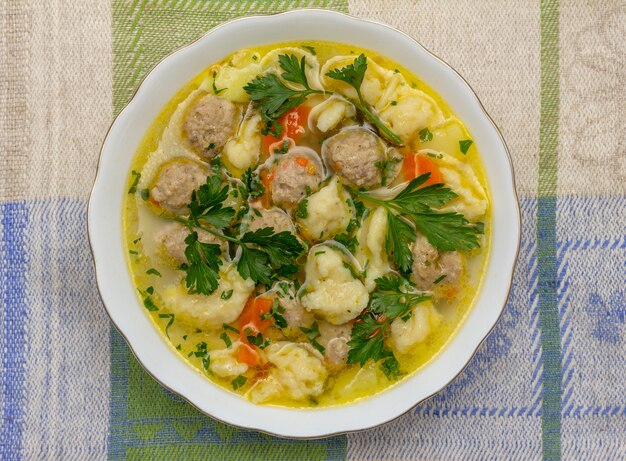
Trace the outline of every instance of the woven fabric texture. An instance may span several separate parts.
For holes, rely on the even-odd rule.
[[[619,0],[604,2],[538,0],[503,3],[490,0],[447,2],[428,0],[178,0],[10,0],[0,5],[0,216],[0,460],[142,459],[315,460],[626,459],[626,106],[624,49],[626,10]],[[242,15],[278,12],[306,6],[328,8],[391,24],[419,41],[465,76],[503,133],[513,157],[522,214],[522,244],[509,301],[500,322],[459,377],[436,396],[389,424],[364,432],[311,441],[283,440],[215,422],[160,386],[142,369],[109,321],[98,295],[86,233],[86,207],[101,143],[115,114],[126,104],[147,72],[164,56],[222,22]]]

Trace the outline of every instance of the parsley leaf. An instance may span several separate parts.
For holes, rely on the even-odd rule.
[[[465,155],[466,155],[470,147],[473,143],[473,140],[462,140],[460,141],[459,142],[459,147],[461,152]]]
[[[133,182],[131,186],[128,191],[129,194],[134,194],[137,190],[137,186],[140,180],[141,176],[142,175],[134,170],[132,170],[131,173],[134,178]]]
[[[295,215],[297,218],[306,219],[308,216],[308,199],[305,198],[299,202],[295,211]]]
[[[265,188],[259,178],[257,174],[253,172],[251,168],[248,168],[245,172],[243,177],[243,181],[246,187],[247,192],[251,198],[255,198],[260,196],[265,193]]]
[[[346,233],[342,233],[335,236],[334,240],[343,245],[352,253],[356,252],[356,248],[358,241],[355,237],[351,236]]]
[[[279,76],[273,73],[258,76],[246,85],[244,89],[259,109],[265,126],[263,134],[270,133],[276,137],[280,137],[284,129],[277,121],[279,117],[291,109],[295,108],[302,104],[310,94],[324,94],[324,91],[313,89],[309,86],[305,71],[306,65],[305,56],[300,60],[294,55],[279,55],[278,59],[281,68],[284,72]],[[283,80],[299,85],[303,89],[294,89],[286,85]]]
[[[231,381],[231,385],[234,391],[242,387],[246,384],[247,380],[246,376],[238,375],[236,378]]]
[[[158,317],[161,318],[168,318],[169,320],[166,326],[165,331],[167,337],[169,340],[169,329],[172,325],[176,316],[172,313],[168,313],[170,314],[159,314]]]
[[[432,140],[433,136],[429,129],[427,128],[423,128],[419,133],[420,142],[424,143]]]
[[[227,348],[231,348],[232,344],[231,340],[226,331],[223,331],[220,336],[220,340],[221,338],[224,342]]]
[[[209,295],[215,291],[218,287],[219,267],[222,263],[221,258],[221,249],[219,245],[200,242],[198,239],[198,234],[194,231],[189,234],[185,239],[186,248],[185,255],[190,264],[183,264],[179,267],[186,272],[185,280],[189,293],[199,293]]]
[[[397,318],[401,318],[407,315],[414,306],[431,298],[419,292],[414,292],[414,287],[404,277],[391,276],[375,279],[377,289],[372,295],[369,305],[364,312],[359,315],[353,325],[351,339],[348,344],[351,348],[348,353],[348,364],[358,363],[361,367],[370,360],[377,362],[382,359],[381,368],[390,380],[397,379],[401,374],[397,360],[391,350],[387,349],[384,343],[385,339],[390,333],[391,323]]]
[[[207,177],[207,182],[192,193],[192,200],[189,205],[190,212],[189,221],[195,224],[202,222],[208,223],[218,229],[222,229],[228,225],[235,213],[234,209],[230,207],[223,207],[222,203],[228,196],[229,189],[228,185],[222,187],[222,180],[220,176],[215,175]]]
[[[351,100],[352,104],[372,123],[373,123],[388,140],[399,146],[403,146],[402,140],[381,120],[367,108],[361,93],[361,87],[367,68],[367,59],[364,54],[360,54],[353,63],[341,68],[332,70],[326,73],[328,77],[345,82],[351,86],[356,90],[358,101]]]
[[[453,191],[442,184],[436,184],[425,187],[420,187],[431,177],[429,172],[410,181],[408,185],[393,198],[385,200],[373,196],[365,191],[353,191],[356,195],[367,199],[384,207],[388,212],[388,225],[386,241],[386,250],[392,254],[394,262],[404,272],[409,272],[412,262],[412,255],[408,247],[411,242],[415,241],[417,235],[416,230],[422,233],[433,246],[445,251],[468,250],[480,247],[477,235],[482,233],[483,224],[470,224],[463,215],[455,212],[437,212],[430,207],[440,207],[457,196]]]

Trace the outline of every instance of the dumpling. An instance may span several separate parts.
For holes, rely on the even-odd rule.
[[[230,377],[244,374],[248,370],[248,366],[244,363],[239,362],[236,357],[238,349],[241,344],[240,340],[233,343],[230,348],[210,351],[210,363],[209,368],[211,372],[220,377]]]
[[[162,297],[176,317],[186,320],[200,327],[219,328],[225,323],[230,323],[237,319],[243,310],[248,299],[254,290],[255,284],[251,279],[244,279],[239,275],[235,264],[227,263],[220,269],[220,280],[218,289],[209,296],[198,294],[189,294],[183,284],[169,285],[163,290]],[[222,298],[222,293],[232,291],[232,295],[227,299]]]
[[[405,321],[401,318],[397,318],[392,322],[390,340],[398,351],[402,353],[407,353],[416,344],[424,341],[435,327],[440,324],[442,317],[433,306],[432,302],[426,301],[413,308],[410,318]]]
[[[249,168],[255,167],[259,160],[261,148],[261,137],[260,133],[261,123],[261,116],[257,114],[250,116],[242,123],[236,136],[225,144],[222,159],[233,175],[240,176]]]
[[[396,134],[406,143],[417,137],[420,130],[426,127],[434,127],[444,122],[444,116],[436,101],[422,91],[411,87],[402,74],[380,66],[372,58],[367,58],[367,67],[361,87],[361,93],[366,103],[374,108],[380,119]],[[332,79],[325,74],[331,70],[343,67],[354,62],[355,56],[339,56],[327,60],[322,69],[322,82],[327,88],[337,91],[349,98],[357,99],[356,90],[344,82]]]
[[[441,153],[440,168],[444,183],[459,196],[454,199],[439,210],[444,211],[455,211],[462,214],[470,221],[475,221],[485,215],[488,205],[487,196],[474,171],[467,163],[457,160],[452,156]]]
[[[346,229],[352,217],[352,210],[347,203],[348,198],[335,177],[325,186],[318,191],[309,196],[304,203],[301,202],[298,208],[307,211],[302,213],[307,217],[302,218],[296,213],[297,219],[297,223],[303,236],[308,239],[316,241],[330,238]]]
[[[356,114],[356,110],[353,104],[336,94],[314,106],[309,114],[308,121],[309,130],[325,133],[330,131],[340,125],[343,120],[353,118]]]
[[[255,403],[261,403],[280,396],[286,396],[294,400],[301,400],[319,395],[323,392],[328,373],[318,352],[301,344],[286,342],[276,342],[267,347],[265,351],[268,360],[272,366],[268,376],[254,385],[247,393],[248,398]]]
[[[386,274],[391,270],[386,249],[387,223],[387,213],[384,208],[380,207],[372,212],[364,221],[362,226],[357,233],[358,248],[355,256],[365,271],[365,286],[369,292],[373,291],[376,286],[374,280]]]
[[[302,305],[309,311],[336,325],[345,323],[357,317],[368,304],[369,296],[367,289],[359,279],[355,278],[349,264],[340,250],[334,248],[329,245],[315,245],[309,252],[308,258],[305,266],[306,280],[299,293]]]

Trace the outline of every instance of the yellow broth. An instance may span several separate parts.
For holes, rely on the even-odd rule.
[[[248,372],[246,385],[234,391],[231,377],[223,378],[204,370],[202,354],[196,354],[199,344],[206,343],[206,351],[225,348],[225,341],[220,336],[226,333],[234,343],[239,335],[220,329],[211,330],[179,320],[172,321],[172,310],[161,294],[164,286],[180,279],[179,269],[150,256],[157,251],[149,237],[164,220],[148,209],[140,194],[129,194],[124,198],[123,221],[129,270],[142,306],[150,286],[154,293],[149,297],[158,310],[146,311],[166,342],[188,363],[213,382],[232,392],[244,394],[250,387],[256,373]],[[376,364],[370,362],[362,368],[357,364],[337,371],[331,371],[325,383],[325,391],[320,395],[306,399],[296,400],[285,397],[274,398],[265,403],[282,406],[310,408],[345,404],[378,393],[415,374],[438,355],[462,324],[479,291],[489,250],[490,230],[490,210],[487,206],[487,213],[480,219],[485,225],[485,232],[480,249],[469,252],[465,260],[467,276],[454,299],[437,303],[437,308],[444,318],[437,328],[422,342],[415,345],[408,354],[395,354],[404,374],[397,382],[389,381]],[[357,55],[363,53],[383,67],[398,70],[413,87],[420,89],[435,101],[448,121],[439,128],[432,131],[432,141],[419,143],[419,148],[445,152],[466,163],[475,173],[488,196],[487,182],[476,146],[472,145],[466,155],[459,152],[458,141],[472,138],[464,126],[454,115],[445,101],[427,85],[401,65],[375,53],[354,46],[325,42],[306,41],[259,47],[250,51],[261,57],[271,50],[281,47],[313,47],[321,66],[328,59],[338,55]],[[204,82],[211,81],[215,63],[183,87],[167,104],[148,129],[131,163],[131,170],[141,172],[150,155],[157,149],[163,133],[179,104]],[[319,148],[319,139],[307,137],[302,142],[314,148]],[[269,339],[280,337],[280,333],[272,329],[266,334]],[[135,183],[136,177],[129,172],[127,190]],[[402,154],[416,150],[408,146],[400,150]],[[160,275],[148,273],[154,267]],[[222,61],[230,62],[232,55]],[[306,341],[305,336],[299,335],[300,340]]]

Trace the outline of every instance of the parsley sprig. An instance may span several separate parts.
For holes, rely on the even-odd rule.
[[[255,102],[261,113],[262,119],[265,125],[263,134],[270,133],[276,137],[280,137],[284,129],[277,119],[288,111],[301,105],[310,94],[325,94],[325,91],[310,88],[305,71],[307,63],[304,55],[300,61],[293,55],[278,55],[279,63],[282,70],[280,77],[276,74],[270,73],[258,76],[245,86],[244,90],[250,95],[251,100]],[[293,83],[301,87],[295,89],[286,85],[284,81]]]
[[[387,251],[392,254],[395,264],[405,273],[411,269],[413,259],[409,244],[417,238],[417,230],[424,235],[432,245],[444,251],[469,250],[480,247],[478,235],[483,233],[483,227],[481,223],[472,224],[461,214],[454,212],[437,212],[431,207],[439,207],[458,196],[453,191],[442,184],[437,184],[421,187],[430,177],[430,173],[426,173],[414,179],[392,199],[383,199],[375,196],[365,191],[352,191],[360,197],[375,203],[386,209],[388,218],[386,245]]]
[[[392,351],[385,344],[385,340],[390,334],[391,323],[397,318],[405,318],[414,306],[431,298],[422,293],[416,292],[414,286],[404,278],[399,276],[380,277],[375,280],[377,288],[373,293],[369,305],[357,318],[353,325],[351,340],[347,343],[350,347],[347,360],[350,365],[358,363],[361,367],[370,360],[376,362],[381,361],[381,368],[390,379],[396,379],[400,374],[398,362]]]
[[[386,138],[396,145],[403,146],[403,141],[381,120],[368,108],[363,98],[361,91],[361,87],[367,68],[367,59],[364,54],[360,54],[352,63],[342,68],[330,70],[326,75],[331,78],[345,82],[354,88],[357,94],[358,100],[349,100],[365,117],[369,121],[375,125]]]
[[[192,194],[192,200],[189,206],[190,214],[187,218],[177,217],[172,218],[188,227],[191,232],[185,239],[186,248],[185,253],[188,263],[180,265],[180,269],[186,272],[185,282],[189,292],[209,295],[217,289],[219,277],[219,266],[223,263],[220,258],[222,251],[220,245],[212,243],[204,243],[198,240],[197,228],[239,246],[242,252],[237,265],[238,272],[245,279],[250,278],[256,283],[270,284],[277,275],[293,273],[294,261],[304,251],[304,247],[293,234],[287,231],[275,233],[273,228],[268,227],[249,232],[238,238],[219,231],[225,229],[233,218],[235,212],[232,207],[224,207],[223,202],[228,198],[229,185],[222,186],[219,176],[209,176],[206,183]]]

